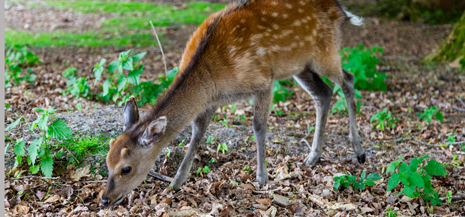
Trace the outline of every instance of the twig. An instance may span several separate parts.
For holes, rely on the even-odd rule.
[[[48,177],[32,176],[21,176],[23,177],[15,178],[8,178],[5,180],[18,180],[31,178],[44,179],[49,179],[56,180],[62,178],[60,177]]]
[[[453,195],[450,197],[441,197],[438,199],[442,200],[446,200],[450,198],[450,199],[455,200],[460,200],[465,199],[465,194],[461,194],[463,195]]]
[[[96,181],[83,181],[81,182],[85,184],[92,183],[105,183],[108,181],[106,180],[100,180]]]
[[[161,175],[161,174],[150,171],[149,174],[149,175],[153,177],[161,180],[167,182],[172,182],[173,180],[173,178],[167,176]]]
[[[465,112],[465,109],[464,108],[460,108],[455,106],[451,106],[451,108],[456,110]]]
[[[270,193],[281,190],[284,188],[280,187],[279,188],[267,191],[251,191],[254,193],[261,194],[265,194]]]
[[[167,77],[167,67],[164,53],[162,47],[161,43],[159,39],[153,24],[151,20],[150,23],[153,30],[159,45],[162,55],[165,69],[165,74]]]
[[[457,100],[458,101],[462,104],[463,107],[465,107],[465,102],[463,102],[461,98],[457,97],[455,97]]]
[[[452,145],[463,144],[465,143],[465,141],[453,142],[442,143],[436,144],[432,144],[425,142],[414,139],[410,137],[406,137],[408,138],[399,138],[391,140],[391,142],[396,142],[409,141],[413,141],[424,145],[436,147],[440,147],[441,145],[439,144],[444,144],[448,146]]]
[[[430,100],[435,103],[439,105],[441,107],[447,107],[446,104],[443,103],[433,98],[430,99]],[[455,106],[451,106],[452,109],[465,112],[465,109],[464,108],[460,108]]]

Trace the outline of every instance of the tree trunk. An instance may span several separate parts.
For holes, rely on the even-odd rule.
[[[458,61],[465,63],[465,11],[461,17],[459,21],[455,25],[450,35],[444,40],[436,51],[424,59],[428,62],[432,61],[443,62],[453,62]]]

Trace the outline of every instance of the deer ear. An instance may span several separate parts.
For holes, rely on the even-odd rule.
[[[124,158],[128,156],[129,152],[130,151],[126,148],[123,148],[121,151],[121,158]]]
[[[110,150],[111,148],[115,141],[116,140],[112,138],[113,139],[110,139],[109,146]]]
[[[128,129],[135,123],[139,120],[139,114],[136,100],[135,98],[131,96],[126,103],[124,109],[123,114],[124,120],[124,124],[123,131],[125,131]]]
[[[166,116],[162,116],[156,120],[152,121],[149,125],[145,130],[143,134],[139,139],[139,144],[145,146],[149,146],[154,143],[160,141],[164,134],[166,128],[167,122]]]

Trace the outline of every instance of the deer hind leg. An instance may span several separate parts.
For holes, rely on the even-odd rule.
[[[192,137],[187,151],[174,179],[171,183],[174,189],[180,189],[181,185],[186,181],[191,169],[195,154],[199,144],[202,139],[209,124],[216,110],[216,106],[211,106],[202,113],[194,120],[193,120],[191,124],[192,128]]]
[[[354,85],[354,75],[351,73],[343,69],[340,60],[339,54],[336,49],[329,49],[330,53],[327,53],[319,56],[320,58],[315,63],[314,67],[319,74],[325,76],[340,87],[341,87],[346,99],[350,122],[350,133],[349,138],[357,157],[358,162],[363,164],[365,161],[365,151],[362,146],[362,141],[359,135],[357,130],[356,115],[356,108]]]
[[[356,113],[357,107],[355,99],[354,82],[354,75],[346,70],[342,68],[343,74],[344,79],[342,84],[338,84],[341,88],[345,96],[349,113],[350,125],[350,135],[349,137],[352,145],[357,156],[357,160],[362,164],[365,163],[365,159],[366,157],[364,148],[362,146],[362,140],[359,135],[357,129],[356,117]]]
[[[253,96],[254,110],[253,127],[257,149],[257,168],[256,179],[259,184],[264,184],[268,179],[268,173],[266,168],[265,157],[265,137],[268,117],[269,117],[272,100],[272,92],[270,87],[269,89],[258,93]]]
[[[332,94],[332,89],[321,79],[319,75],[314,72],[307,66],[304,71],[299,74],[294,76],[295,80],[311,95],[314,100],[315,104],[316,114],[316,127],[313,141],[311,151],[307,156],[304,161],[305,165],[310,166],[314,166],[319,160],[322,153],[322,145],[324,142],[324,132],[327,120],[328,112],[330,105]]]

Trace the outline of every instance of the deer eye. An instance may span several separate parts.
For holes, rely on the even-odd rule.
[[[126,167],[122,169],[121,172],[122,175],[126,175],[130,173],[131,171],[131,167]]]

